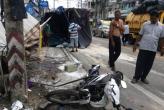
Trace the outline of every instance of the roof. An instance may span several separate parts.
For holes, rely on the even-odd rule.
[[[28,18],[23,20],[24,31],[24,35],[28,33],[35,25],[39,23],[40,22],[28,13]]]
[[[27,19],[24,19],[23,21],[24,31],[24,35],[30,31],[36,24],[38,24],[39,21],[38,21],[28,13],[26,14],[28,15]],[[5,30],[2,24],[2,22],[0,22],[0,46],[5,46],[1,44],[5,44],[6,46],[6,41]]]

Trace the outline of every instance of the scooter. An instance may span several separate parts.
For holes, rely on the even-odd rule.
[[[131,108],[127,108],[120,103],[120,87],[125,88],[127,88],[126,82],[124,81],[123,80],[123,76],[122,72],[116,71],[115,73],[109,74],[110,73],[105,74],[101,74],[99,73],[100,65],[92,65],[91,69],[88,72],[87,76],[76,81],[82,80],[78,86],[76,88],[72,89],[60,89],[50,92],[46,95],[47,100],[53,103],[55,103],[65,105],[78,105],[76,104],[83,105],[90,104],[92,107],[97,108],[105,108],[105,107],[109,102],[111,99],[114,108],[115,108],[118,110],[122,110],[122,108],[126,110],[132,110]],[[66,84],[62,84],[62,85],[55,86],[58,87]],[[65,83],[68,84],[70,83]]]

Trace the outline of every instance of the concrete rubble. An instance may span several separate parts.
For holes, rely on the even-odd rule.
[[[38,92],[38,96],[44,98],[42,95],[45,95],[46,92],[48,92],[52,91],[56,89],[60,89],[62,88],[66,89],[68,88],[72,88],[79,84],[79,82],[77,82],[66,85],[59,87],[54,87],[52,86],[63,84],[80,78],[86,76],[87,72],[83,69],[82,64],[69,53],[66,49],[62,48],[45,47],[39,53],[39,57],[37,58],[35,58],[38,54],[32,56],[34,59],[30,61],[30,59],[27,63],[27,71],[29,75],[28,79],[28,84],[30,88],[29,94],[31,94],[36,91],[35,90],[34,88],[45,88],[43,94]],[[40,103],[40,108],[44,108],[46,105],[47,101],[45,100],[37,102],[38,103],[34,105],[38,105]],[[30,99],[33,100],[35,99]]]
[[[39,62],[43,62],[45,61],[51,63],[51,67],[54,63],[56,69],[59,70],[55,73],[51,73],[54,74],[55,80],[53,78],[49,79],[45,79],[45,77],[42,77],[43,75],[48,74],[50,74],[43,70],[45,70],[50,65],[40,65],[39,69],[42,71],[42,74],[38,74],[33,77],[30,78],[30,81],[33,82],[40,83],[44,85],[45,84],[49,85],[60,84],[80,78],[86,75],[86,71],[82,68],[82,65],[78,63],[71,59],[69,58],[71,57],[66,55],[70,53],[65,54],[66,51],[62,48],[43,48],[42,53],[41,51],[40,57],[41,61]],[[47,86],[45,86],[49,91],[53,90],[53,87]],[[74,84],[70,84],[70,87],[74,86]],[[51,68],[49,68],[53,70],[54,68],[55,67]],[[66,87],[68,87],[67,84]]]

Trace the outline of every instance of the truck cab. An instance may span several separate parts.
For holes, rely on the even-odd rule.
[[[164,10],[163,12],[161,12],[160,17],[160,21],[163,25],[164,23]]]

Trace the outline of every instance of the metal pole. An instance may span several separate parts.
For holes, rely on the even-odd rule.
[[[96,9],[95,18],[97,17],[97,12],[98,11],[97,7],[98,9],[97,4],[97,0],[96,1],[95,5]]]
[[[54,1],[54,10],[55,8],[55,0]]]
[[[82,7],[82,0],[81,1],[81,9]]]
[[[86,0],[87,9],[89,9],[89,2],[90,1]]]

